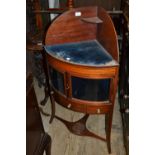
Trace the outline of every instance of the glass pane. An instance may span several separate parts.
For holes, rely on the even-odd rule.
[[[105,101],[109,100],[109,91],[110,83],[110,79],[86,79],[82,78],[72,77],[72,94],[73,98],[81,99],[81,100],[98,101]]]
[[[52,82],[53,85],[55,89],[56,89],[62,93],[64,94],[64,78],[63,74],[59,72],[54,69],[50,68],[50,74]]]

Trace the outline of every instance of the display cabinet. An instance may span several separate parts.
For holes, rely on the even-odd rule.
[[[112,121],[113,110],[114,106],[118,79],[119,57],[117,36],[115,30],[113,23],[110,17],[104,9],[100,7],[84,7],[80,8],[72,9],[64,13],[57,18],[49,27],[46,34],[45,41],[45,47],[48,70],[49,81],[50,87],[50,95],[52,106],[52,114],[50,122],[52,122],[53,118],[57,118],[65,124],[71,132],[78,135],[94,137],[107,142],[108,150],[110,154],[111,151],[110,140]],[[89,131],[86,127],[86,122],[90,114],[105,114],[105,125],[106,137],[101,137]],[[71,110],[79,112],[85,113],[85,116],[79,120],[75,122],[69,122],[55,115],[55,101],[59,104]]]

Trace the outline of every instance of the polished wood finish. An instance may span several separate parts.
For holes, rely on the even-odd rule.
[[[112,103],[108,102],[110,103],[103,104],[106,102],[99,102],[85,101],[77,99],[70,98],[70,99],[65,97],[64,95],[60,95],[60,93],[56,91],[55,90],[54,96],[55,100],[59,103],[65,107],[67,107],[67,108],[75,111],[80,112],[91,114],[97,114],[97,109],[100,109],[100,113],[107,113],[111,110],[112,106]],[[71,106],[68,108],[69,103]]]
[[[79,10],[77,9],[73,9],[70,11],[68,11],[61,15],[54,21],[52,26],[49,27],[46,35],[45,42],[46,45],[50,45],[66,43],[81,41],[87,40],[91,40],[95,38],[96,36],[96,30],[97,25],[93,24],[86,23],[81,21],[81,17],[79,17],[75,18],[75,12]],[[79,11],[82,11],[82,16],[85,17],[92,17],[96,16],[97,7],[91,7],[86,10],[85,9],[85,8],[80,9]],[[80,20],[77,20],[78,19]]]
[[[69,9],[73,8],[74,4],[73,0],[67,0],[68,6],[68,8],[71,8]]]
[[[52,114],[50,122],[52,122],[54,117],[65,123],[69,130],[74,133],[80,135],[84,135],[94,137],[106,141],[107,143],[108,152],[111,153],[111,148],[110,141],[112,121],[113,111],[116,93],[117,89],[118,75],[118,59],[119,61],[118,52],[118,46],[116,33],[112,21],[110,17],[103,8],[97,7],[84,7],[80,8],[72,9],[59,16],[49,27],[45,39],[45,45],[52,45],[83,41],[94,40],[98,40],[101,44],[104,47],[117,63],[115,65],[103,66],[92,66],[69,63],[65,61],[58,59],[47,53],[46,54],[47,61],[49,66],[62,73],[64,77],[65,94],[59,93],[53,86],[52,89],[51,97],[52,109]],[[96,79],[101,79],[110,78],[110,91],[109,100],[105,102],[93,101],[86,101],[78,99],[73,98],[72,94],[72,90],[71,77],[73,76],[81,78]],[[106,138],[100,137],[93,134],[89,132],[86,128],[86,121],[89,114],[105,114],[106,118],[105,125],[106,123]],[[60,118],[55,115],[55,101],[66,108],[79,112],[87,114],[85,117],[76,122],[68,122]],[[81,12],[81,16],[75,16],[75,12]],[[84,19],[88,18],[93,18],[93,20],[85,20]],[[94,20],[99,18],[102,22],[98,22],[98,20]]]
[[[47,59],[50,65],[54,68],[61,72],[63,72],[64,69],[67,72],[71,72],[71,74],[79,77],[83,77],[87,78],[98,79],[102,78],[104,75],[104,78],[112,77],[116,75],[118,66],[114,66],[110,67],[109,66],[105,67],[106,66],[101,67],[97,67],[93,66],[92,67],[79,65],[71,64],[65,62],[58,59],[56,59],[52,57],[48,54],[47,55]]]
[[[109,15],[107,15],[104,9],[100,8],[99,9],[98,17],[102,20],[104,21],[102,25],[98,25],[98,28],[97,37],[99,40],[99,41],[111,55],[115,60],[119,61],[118,58],[119,58],[118,53],[119,55],[118,51],[118,47],[117,34],[113,25],[113,23]]]

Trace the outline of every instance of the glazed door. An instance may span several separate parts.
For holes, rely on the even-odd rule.
[[[72,76],[71,78],[72,88],[72,97],[77,99],[91,101],[108,101],[109,99],[110,82],[110,79],[89,79],[76,77]]]

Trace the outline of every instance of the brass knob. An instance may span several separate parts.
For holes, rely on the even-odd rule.
[[[97,113],[100,114],[100,109],[97,109]]]
[[[70,108],[71,106],[71,104],[67,104],[69,105],[66,107]]]

